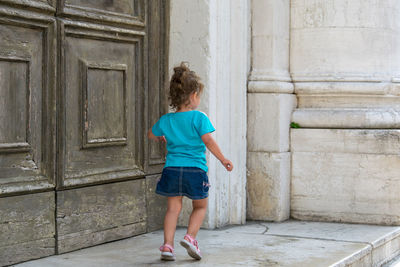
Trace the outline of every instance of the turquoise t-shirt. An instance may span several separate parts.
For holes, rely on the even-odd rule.
[[[205,155],[206,147],[201,138],[202,135],[215,131],[215,129],[205,113],[195,110],[192,111],[169,113],[162,116],[152,128],[152,131],[155,136],[165,136],[167,143],[167,152],[166,162],[164,167],[197,167],[202,169],[207,172],[208,168],[206,164],[206,159]]]

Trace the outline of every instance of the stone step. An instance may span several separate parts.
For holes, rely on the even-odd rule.
[[[176,263],[165,263],[160,260],[158,248],[161,244],[163,239],[163,232],[159,231],[72,252],[15,265],[20,267],[37,266],[43,267],[56,266],[186,266],[292,266],[300,267],[349,266],[381,266],[397,256],[400,252],[400,227],[352,224],[310,222],[298,221],[287,221],[282,223],[250,222],[242,226],[232,226],[214,230],[200,230],[198,237],[200,247],[204,258],[198,262],[193,261],[178,243],[185,233],[186,228],[179,228],[176,233]]]
[[[316,263],[311,266],[380,266],[400,254],[400,227],[353,224],[329,223],[290,221],[278,224],[263,224],[268,228],[267,235],[294,237],[302,239],[307,238],[311,240],[318,240],[328,242],[334,242],[337,252],[331,251],[327,253],[327,257],[329,254],[333,255],[342,251],[340,247],[344,248],[346,254],[343,258],[331,263],[330,265],[320,265]],[[339,245],[343,242],[343,245]]]
[[[387,263],[381,266],[384,267],[400,267],[400,256],[397,256],[397,257],[393,259]]]

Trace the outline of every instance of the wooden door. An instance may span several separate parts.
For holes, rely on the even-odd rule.
[[[63,0],[57,1],[35,0],[0,0],[0,232],[5,233],[0,236],[0,265],[73,250],[153,230],[162,225],[157,211],[161,209],[158,200],[153,194],[153,187],[163,165],[165,153],[161,145],[148,143],[145,137],[147,129],[166,110],[165,89],[167,66],[168,1],[158,0],[147,1],[143,0]]]

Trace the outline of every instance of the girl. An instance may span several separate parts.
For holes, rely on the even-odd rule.
[[[204,88],[199,77],[182,62],[180,66],[174,68],[174,73],[171,79],[169,97],[171,106],[176,112],[163,115],[155,125],[148,132],[149,139],[167,142],[167,154],[166,161],[161,178],[157,185],[156,193],[168,197],[167,210],[164,221],[164,243],[160,248],[162,260],[175,260],[174,245],[174,236],[177,222],[182,206],[183,195],[191,199],[193,208],[186,234],[180,243],[187,251],[190,256],[198,260],[202,258],[196,237],[206,212],[208,192],[210,185],[208,179],[205,152],[207,147],[215,157],[219,159],[222,164],[229,172],[234,168],[232,162],[225,158],[211,134],[215,130],[206,114],[196,110],[200,103],[200,96]]]

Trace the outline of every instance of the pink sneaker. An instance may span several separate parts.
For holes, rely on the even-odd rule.
[[[175,261],[175,257],[174,248],[171,246],[167,244],[163,244],[159,249],[161,252],[161,260],[171,261]],[[163,252],[164,248],[166,248],[170,250],[171,251],[164,251]]]
[[[199,249],[197,240],[196,240],[191,236],[188,234],[186,234],[184,239],[182,241],[181,239],[180,243],[187,251],[190,256],[195,259],[200,260],[201,260],[202,257]],[[185,239],[186,237],[188,240]]]

